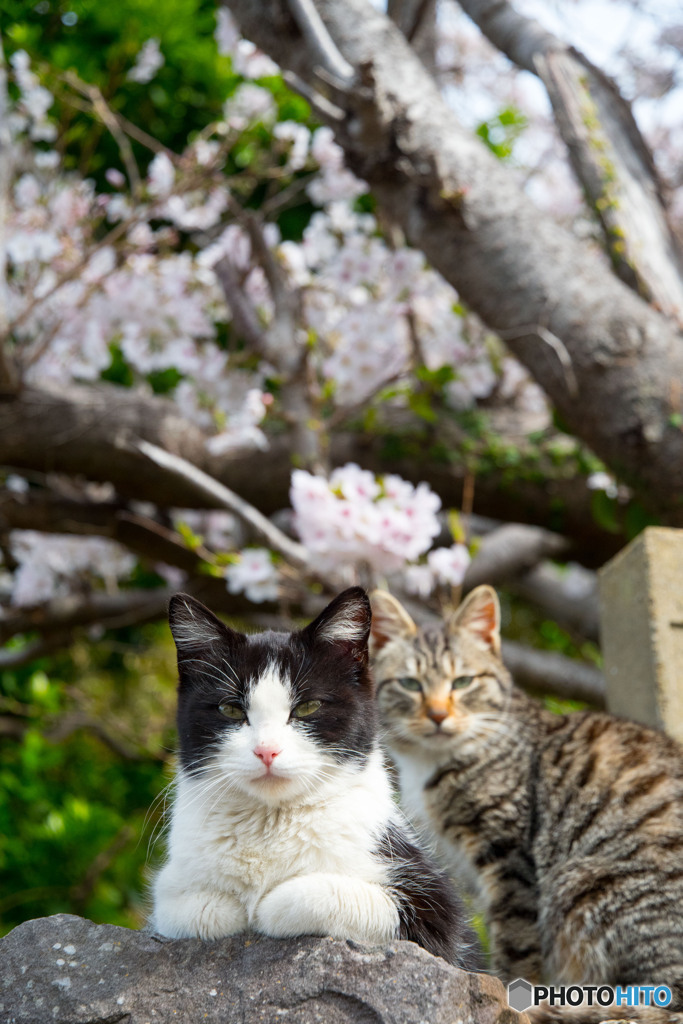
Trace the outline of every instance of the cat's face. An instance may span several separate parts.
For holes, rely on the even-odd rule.
[[[371,616],[368,598],[359,587],[341,593],[306,629],[288,634],[269,632],[247,636],[230,629],[200,603],[187,595],[176,595],[171,601],[169,619],[177,649],[179,674],[178,721],[181,766],[187,774],[219,776],[232,788],[271,805],[315,794],[325,783],[362,765],[375,744],[376,721],[372,687],[367,670],[367,646]]]
[[[500,660],[499,607],[496,593],[489,587],[478,587],[443,626],[419,630],[403,607],[386,592],[376,591],[372,596],[373,620],[371,650],[381,724],[389,747],[395,750],[437,756],[443,751],[466,754],[494,737],[500,728],[511,685],[509,677]]]

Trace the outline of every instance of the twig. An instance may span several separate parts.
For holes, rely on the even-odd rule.
[[[134,216],[122,221],[117,225],[93,246],[83,258],[68,271],[61,275],[51,288],[39,296],[35,297],[13,321],[7,325],[4,331],[0,336],[0,345],[20,326],[24,323],[35,309],[50,298],[65,284],[76,278],[86,267],[96,252],[118,240],[127,230],[141,218]]]
[[[310,173],[296,179],[261,205],[260,212],[264,218],[268,218],[275,214],[289,207],[306,187],[315,179],[317,173]]]
[[[291,540],[258,510],[221,483],[199,469],[186,460],[144,440],[138,440],[136,448],[152,462],[170,474],[189,483],[216,507],[224,508],[234,513],[241,519],[272,549],[278,552],[296,567],[310,571],[309,559],[305,548],[300,544]]]
[[[134,194],[139,194],[141,187],[141,180],[139,172],[128,137],[122,129],[116,116],[107,103],[101,91],[97,86],[85,83],[73,72],[67,72],[64,79],[77,91],[89,99],[95,112],[117,143],[122,159],[127,171],[131,189]]]
[[[225,256],[213,267],[231,311],[234,324],[238,332],[255,352],[264,356],[267,352],[266,332],[254,308],[244,290],[243,284],[229,256]]]
[[[0,650],[0,671],[16,669],[32,662],[61,648],[69,646],[72,640],[72,633],[62,630],[58,636],[53,636],[36,640],[19,648]],[[3,731],[0,725],[0,733]]]
[[[303,97],[310,105],[314,113],[318,114],[323,121],[335,124],[341,124],[345,119],[345,113],[343,109],[334,104],[320,93],[312,88],[297,75],[290,71],[285,71],[282,77],[289,87]]]
[[[180,158],[178,154],[146,132],[137,125],[130,121],[123,114],[109,110],[116,121],[120,130],[146,148],[155,153],[165,153],[173,162],[177,162]],[[82,95],[87,96],[88,85],[72,72],[59,77]],[[60,98],[76,108],[86,113],[92,113],[91,107],[76,101],[74,97],[60,90]]]
[[[339,51],[320,16],[312,0],[288,0],[290,10],[312,53],[317,59],[322,67],[337,79],[342,85],[351,86],[355,78],[355,73],[353,68],[346,60]]]

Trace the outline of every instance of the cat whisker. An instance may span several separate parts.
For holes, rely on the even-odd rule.
[[[217,675],[226,685],[230,694],[236,693],[241,688],[241,684],[232,667],[225,663],[226,667],[232,671],[233,677],[228,676],[224,671],[215,664],[199,658],[184,659],[184,665],[195,665],[204,666],[209,672],[198,673],[209,679]]]

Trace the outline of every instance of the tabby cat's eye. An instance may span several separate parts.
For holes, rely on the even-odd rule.
[[[470,684],[474,679],[475,677],[471,675],[463,675],[454,679],[452,683],[452,689],[462,689],[470,685]]]
[[[399,683],[404,689],[415,692],[420,692],[422,689],[421,683],[416,678],[410,677],[403,677],[398,679]]]
[[[229,720],[237,722],[244,722],[246,719],[246,715],[242,707],[236,704],[227,702],[224,702],[218,706],[220,713]]]
[[[292,714],[294,717],[303,718],[310,716],[321,707],[321,701],[315,700],[304,702],[298,705],[293,709]]]

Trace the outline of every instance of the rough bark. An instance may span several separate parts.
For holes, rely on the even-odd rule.
[[[185,459],[217,479],[267,515],[287,506],[296,436],[285,433],[272,438],[268,451],[211,457],[201,430],[181,417],[171,401],[111,386],[83,387],[74,385],[65,392],[28,388],[15,397],[0,403],[0,464],[19,471],[36,471],[112,483],[121,498],[153,502],[161,507],[219,507],[199,488],[151,463],[136,446],[142,439]],[[623,543],[620,532],[608,533],[593,520],[590,495],[577,463],[571,459],[559,471],[550,448],[544,458],[538,446],[519,438],[520,466],[529,457],[528,472],[512,472],[504,465],[494,468],[489,457],[486,468],[472,470],[465,448],[472,452],[472,441],[446,422],[423,436],[424,424],[407,416],[392,430],[376,436],[346,429],[331,436],[330,459],[338,465],[353,461],[377,472],[393,471],[416,483],[425,479],[440,495],[445,507],[460,508],[464,481],[468,473],[475,472],[475,509],[483,515],[548,526],[571,538],[573,556],[592,565],[602,565]],[[22,502],[13,499],[3,506],[11,528],[49,528],[32,523],[28,512],[21,519]],[[93,533],[106,526],[112,516],[101,506],[93,511]],[[674,508],[669,516],[671,526],[683,521],[683,510]],[[0,531],[4,509],[0,505]]]
[[[190,1022],[258,1024],[284,1019],[293,1024],[418,1024],[427,1020],[432,1024],[528,1024],[528,1018],[509,1008],[502,983],[489,975],[462,972],[407,941],[375,947],[323,938],[270,939],[262,936],[240,936],[208,943],[193,939],[175,941],[114,926],[96,924],[71,915],[58,915],[24,923],[0,941],[2,990],[0,997],[1,1018],[17,1024],[130,1024]]]
[[[521,68],[537,74],[546,86],[559,132],[567,146],[574,170],[591,206],[602,224],[606,246],[619,277],[670,315],[683,319],[683,260],[677,241],[669,226],[652,157],[638,129],[629,106],[613,82],[581,54],[503,0],[460,0],[461,6],[493,44]]]
[[[675,425],[681,399],[676,383],[683,375],[683,347],[679,330],[613,275],[601,255],[540,214],[523,192],[513,174],[457,123],[434,83],[395,25],[363,0],[318,0],[317,8],[343,57],[356,69],[358,85],[354,90],[335,90],[334,100],[347,114],[333,126],[350,164],[370,185],[385,213],[401,224],[411,242],[419,247],[489,326],[499,331],[551,398],[570,430],[589,444],[615,471],[634,485],[645,503],[663,513],[676,509],[683,484],[683,432]],[[304,41],[283,0],[230,0],[229,4],[245,35],[307,82],[317,82]]]

